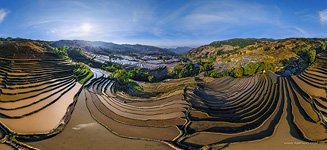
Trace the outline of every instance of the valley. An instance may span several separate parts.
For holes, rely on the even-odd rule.
[[[310,1],[272,0],[136,0],[29,0],[0,0],[0,150],[195,150],[327,150],[327,1],[321,0]]]
[[[314,60],[310,62],[309,51],[305,48],[301,49],[303,53],[296,53],[294,49],[298,50],[296,44],[301,43],[300,39],[283,39],[272,43],[288,44],[292,42],[295,46],[290,47],[282,46],[291,57],[286,57],[292,61],[294,56],[303,63],[285,63],[279,58],[269,62],[265,60],[247,60],[255,53],[259,53],[267,58],[273,54],[255,49],[249,50],[253,43],[240,49],[199,58],[195,58],[194,51],[200,53],[199,49],[194,49],[185,55],[175,54],[126,54],[116,53],[108,55],[93,52],[88,49],[72,47],[54,47],[51,42],[15,39],[2,42],[0,49],[1,54],[0,61],[0,125],[1,149],[102,149],[108,147],[116,149],[240,149],[244,147],[257,146],[265,148],[273,145],[280,148],[297,147],[294,143],[305,149],[325,149],[327,137],[327,95],[327,56],[325,39],[308,39],[310,50],[315,50]],[[286,75],[284,67],[292,71],[292,67],[301,69]],[[227,63],[223,61],[237,56],[242,59],[233,59]],[[224,70],[220,67],[221,63],[226,63]],[[237,71],[241,71],[241,76],[236,76]],[[218,76],[213,76],[212,72],[217,72]]]

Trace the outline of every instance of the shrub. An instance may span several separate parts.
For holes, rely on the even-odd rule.
[[[301,56],[305,55],[309,48],[307,47],[309,46],[299,46],[295,48],[294,47],[293,52],[294,52],[298,55]]]
[[[219,78],[227,76],[229,73],[228,71],[223,71],[214,70],[206,72],[205,71],[205,76],[207,76],[215,78]]]
[[[236,78],[244,76],[243,75],[243,70],[241,66],[239,65],[235,67],[231,70],[230,74],[231,76]]]
[[[325,43],[322,43],[321,49],[324,50],[326,50],[327,47]]]
[[[68,48],[66,47],[62,47],[58,48],[53,48],[52,51],[53,53],[62,58],[68,58],[68,56],[67,52]]]
[[[136,68],[132,69],[130,72],[129,70],[130,78],[132,79],[140,81],[150,81],[150,80],[152,81],[154,77],[155,76],[149,77],[151,76],[149,72],[143,71],[139,68]]]
[[[140,85],[133,81],[131,81],[127,84],[130,84],[127,86],[134,90],[139,91],[143,91],[143,89]]]
[[[145,71],[143,71],[139,68],[135,68],[131,70],[127,70],[125,69],[121,66],[116,64],[111,64],[113,65],[107,66],[103,65],[102,68],[103,69],[107,71],[112,72],[113,75],[109,77],[114,78],[116,78],[116,73],[118,73],[117,75],[119,76],[123,74],[128,74],[124,77],[128,78],[125,80],[129,80],[131,79],[139,81],[147,81],[152,82],[154,78],[149,72]],[[120,80],[123,83],[126,81]]]
[[[109,66],[103,65],[101,68],[105,70],[110,72],[114,72],[120,69],[124,69],[122,67],[116,64],[113,64]]]
[[[310,64],[314,63],[316,55],[316,50],[314,49],[310,49],[307,53],[309,63],[312,63]]]
[[[150,75],[147,77],[149,82],[152,82],[154,78],[154,76]]]
[[[192,76],[196,75],[197,73],[195,69],[195,66],[190,62],[186,62],[188,63],[183,63],[178,65],[173,68],[173,70],[170,75],[174,78],[180,78]]]
[[[200,71],[198,72],[205,72],[210,71],[214,69],[213,64],[213,62],[200,62]]]
[[[261,62],[260,64],[259,62],[259,67],[257,68],[256,73],[263,73],[264,69],[266,71],[270,71],[275,72],[275,65],[271,63],[265,62]]]
[[[124,84],[128,84],[130,77],[128,73],[125,69],[120,69],[116,71],[114,75],[114,76],[118,81],[119,83]]]
[[[250,62],[248,63],[244,66],[244,75],[251,76],[255,75],[256,71],[257,73],[257,69],[259,66],[260,65],[252,62]]]
[[[91,71],[90,67],[82,63],[78,63],[74,65],[74,74],[76,78],[79,83],[84,84],[85,82],[86,81],[93,76],[93,72]]]

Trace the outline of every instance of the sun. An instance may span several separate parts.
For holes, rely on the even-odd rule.
[[[92,29],[93,28],[91,24],[87,23],[83,23],[85,24],[82,24],[80,28],[82,32],[87,33],[89,33]]]

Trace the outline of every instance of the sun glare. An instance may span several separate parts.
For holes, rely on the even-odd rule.
[[[92,29],[92,25],[89,24],[89,23],[85,23],[81,25],[81,31],[87,33],[91,31]]]

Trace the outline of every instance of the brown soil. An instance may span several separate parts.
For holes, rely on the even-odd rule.
[[[88,111],[85,102],[84,93],[83,91],[80,95],[71,119],[62,132],[56,136],[48,139],[37,142],[33,142],[27,143],[33,146],[42,149],[52,150],[57,150],[78,149],[83,150],[90,149],[94,150],[113,149],[150,149],[154,150],[169,149],[173,149],[167,145],[160,142],[140,140],[124,138],[118,136],[114,134],[98,123],[93,119]]]
[[[13,148],[9,146],[4,144],[0,144],[0,149],[3,150],[13,150]]]
[[[73,98],[78,91],[81,87],[81,85],[77,83],[72,90],[71,90],[62,97],[56,102],[44,109],[32,115],[17,119],[10,119],[0,118],[0,121],[7,127],[11,130],[17,133],[22,134],[38,134],[47,133],[56,128],[61,122],[62,117],[65,115],[68,106],[73,102]],[[24,124],[24,126],[17,126],[18,124],[20,125]]]

